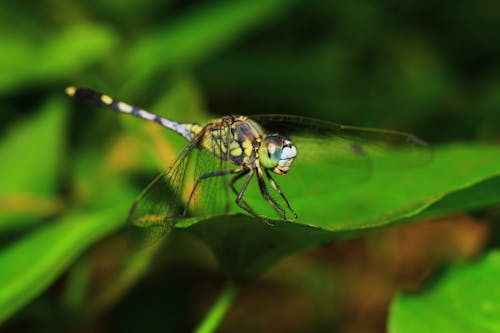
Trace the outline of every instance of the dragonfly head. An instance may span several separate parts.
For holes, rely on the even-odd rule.
[[[266,169],[270,169],[277,174],[283,174],[287,173],[293,162],[297,154],[297,150],[295,146],[287,136],[275,134],[268,136],[264,139],[260,148],[259,155],[260,164]]]

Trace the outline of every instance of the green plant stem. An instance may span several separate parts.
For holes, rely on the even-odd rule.
[[[205,316],[205,317],[194,331],[196,333],[210,333],[215,331],[220,324],[226,313],[233,301],[237,293],[237,289],[236,285],[229,281],[224,287],[217,299],[210,310]]]

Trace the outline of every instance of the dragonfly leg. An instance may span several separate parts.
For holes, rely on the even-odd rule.
[[[279,194],[286,204],[290,211],[294,214],[295,220],[299,219],[297,214],[291,206],[289,202],[284,194],[281,190],[279,186],[272,177],[268,170],[266,168],[265,172],[268,179],[272,186]]]
[[[248,212],[249,212],[253,215],[259,218],[268,224],[272,225],[266,221],[263,216],[256,214],[241,196],[239,200],[239,202],[237,202],[238,206],[239,206]],[[238,191],[234,185],[237,180],[246,175],[250,172],[250,169],[245,169],[230,180],[230,185],[233,191],[237,196],[239,195],[241,191]]]
[[[235,181],[243,175],[248,173],[248,175],[237,196],[236,200],[236,204],[241,208],[250,214],[260,219],[265,223],[269,225],[274,226],[273,224],[268,222],[264,217],[258,214],[244,201],[243,196],[252,178],[254,173],[254,169],[248,169],[248,171],[246,171],[239,175],[238,175],[232,179],[235,180],[231,182],[231,184],[234,190],[236,190],[233,186]]]
[[[228,170],[213,172],[206,173],[200,176],[196,181],[191,191],[187,201],[186,204],[183,214],[183,216],[186,216],[188,208],[196,190],[202,180],[214,177],[227,175],[235,173],[241,172],[240,168],[235,170]]]
[[[239,180],[241,178],[246,175],[250,172],[250,169],[242,169],[237,175],[232,178],[230,182],[230,186],[233,192],[238,196],[240,191],[237,190],[235,186],[235,182]],[[250,209],[250,208],[243,198],[242,200],[241,198],[239,205],[244,205],[248,208]]]
[[[244,176],[248,174],[249,171],[250,173],[250,169],[242,169],[244,170],[240,170],[240,171],[237,175],[232,178],[230,182],[230,186],[234,193],[238,196],[239,192],[234,185],[236,181],[237,181]]]
[[[257,178],[261,194],[265,197],[271,206],[276,212],[277,214],[281,216],[284,221],[286,221],[286,214],[285,209],[278,204],[274,198],[272,198],[268,190],[267,185],[266,185],[261,171],[258,168],[257,174]]]
[[[234,194],[238,195],[238,191],[235,187],[234,185],[237,180],[246,175],[249,171],[249,169],[241,167],[234,170],[233,174],[237,174],[230,181],[229,185],[231,188]],[[230,208],[230,203],[231,202],[227,201],[225,210],[227,215],[228,212],[229,214]],[[248,208],[248,205],[243,201],[242,205],[243,204],[247,205]]]

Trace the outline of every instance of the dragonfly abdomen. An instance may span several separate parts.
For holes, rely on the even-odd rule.
[[[67,95],[76,97],[89,103],[99,106],[108,108],[116,111],[134,115],[135,116],[140,118],[158,123],[162,126],[170,129],[181,135],[188,140],[191,141],[201,132],[202,126],[197,124],[183,123],[176,122],[137,107],[115,99],[109,96],[87,88],[79,88],[71,86],[72,87],[67,87],[65,91]]]

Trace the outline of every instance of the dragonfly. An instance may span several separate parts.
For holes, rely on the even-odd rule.
[[[415,158],[405,159],[405,163],[412,165],[425,163],[426,157],[421,153],[428,144],[413,134],[398,131],[349,126],[301,116],[277,114],[248,116],[240,115],[223,116],[206,124],[186,123],[174,121],[88,88],[71,87],[65,89],[66,94],[88,103],[138,117],[156,123],[177,133],[187,140],[187,144],[171,166],[152,181],[133,204],[129,216],[130,224],[141,227],[152,227],[158,229],[150,235],[160,235],[171,229],[178,220],[201,214],[229,213],[231,200],[243,211],[267,223],[271,219],[254,208],[246,199],[245,194],[252,180],[256,179],[260,195],[279,218],[284,221],[297,220],[299,216],[274,177],[287,175],[296,161],[329,163],[359,170],[367,176],[377,157],[390,155],[394,148],[415,154]],[[236,185],[238,181],[243,182],[240,188]],[[390,158],[388,164],[393,164]],[[322,181],[328,183],[328,178]]]

